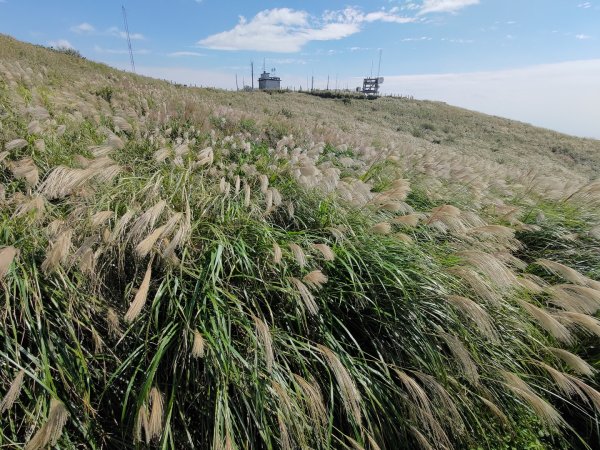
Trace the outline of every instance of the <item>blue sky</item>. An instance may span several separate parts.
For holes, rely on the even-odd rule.
[[[308,1],[114,0],[0,0],[0,31],[26,41],[47,45],[74,47],[88,58],[126,69],[129,63],[121,13],[122,3],[127,9],[137,72],[190,84],[235,88],[235,73],[250,85],[250,60],[260,69],[265,58],[267,68],[275,67],[285,86],[306,87],[306,78],[314,74],[316,87],[324,87],[329,74],[331,87],[352,88],[360,84],[360,77],[369,74],[373,63],[377,72],[378,48],[383,50],[381,74],[386,77],[385,91],[444,101],[489,113],[511,117],[578,135],[600,137],[600,0],[402,0]]]

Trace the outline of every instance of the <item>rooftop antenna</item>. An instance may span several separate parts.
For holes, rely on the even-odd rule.
[[[130,59],[130,61],[133,74],[134,73],[136,72],[135,67],[134,59],[131,42],[128,24],[126,12],[125,8],[122,4],[122,11],[124,23],[126,34]]]
[[[379,52],[379,60],[378,67],[377,78],[381,77],[380,76],[381,63],[382,57],[382,50],[380,47]]]

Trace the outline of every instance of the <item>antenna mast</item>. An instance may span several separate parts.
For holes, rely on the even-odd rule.
[[[380,76],[381,63],[382,57],[382,49],[380,49],[379,52],[379,60],[378,67],[377,78],[381,77]]]
[[[134,73],[136,72],[133,53],[132,48],[129,30],[126,12],[125,8],[122,4],[122,11],[124,23],[126,34],[130,59],[130,61],[133,74]]]

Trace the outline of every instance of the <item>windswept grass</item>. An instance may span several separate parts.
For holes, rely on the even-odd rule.
[[[600,187],[583,175],[552,179],[476,157],[443,152],[425,153],[397,136],[384,147],[361,142],[338,128],[326,131],[294,111],[280,118],[196,101],[213,94],[126,75],[37,49],[29,49],[39,62],[31,67],[9,58],[0,59],[0,97],[7,105],[0,130],[0,284],[2,288],[0,343],[0,446],[29,448],[311,448],[594,448],[598,433],[598,352],[600,289],[596,208],[600,205]],[[78,67],[88,77],[71,87],[61,65]],[[31,94],[25,98],[14,88],[21,82]],[[295,101],[324,101],[303,96]]]

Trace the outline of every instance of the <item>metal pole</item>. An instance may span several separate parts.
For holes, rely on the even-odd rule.
[[[132,72],[134,73],[136,72],[135,67],[134,59],[131,42],[126,12],[124,5],[122,5],[122,11],[127,40],[131,66],[132,68]]]

